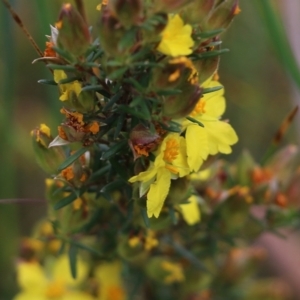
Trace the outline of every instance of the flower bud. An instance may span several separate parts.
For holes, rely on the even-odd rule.
[[[239,6],[238,4],[239,0],[227,0],[229,1],[225,1],[216,7],[209,19],[205,22],[204,27],[203,29],[208,31],[222,28],[225,29],[229,26],[234,17],[240,12]]]
[[[168,195],[166,199],[166,203],[179,204],[188,199],[189,195],[188,190],[189,192],[190,182],[190,181],[188,177],[186,176],[187,177],[182,177],[171,181],[171,186]]]
[[[132,263],[132,264],[136,264],[141,265],[146,262],[146,261],[148,254],[144,249],[144,246],[142,242],[139,237],[132,237],[124,236],[122,237],[121,237],[118,243],[118,247],[117,249],[118,253],[123,259]]]
[[[141,0],[110,0],[108,3],[108,7],[112,12],[112,13],[120,22],[125,28],[128,28],[138,23],[142,15],[142,5]]]
[[[182,15],[183,20],[187,23],[192,24],[201,25],[201,24],[207,17],[213,9],[216,3],[216,0],[195,0],[183,10]]]
[[[53,139],[50,133],[50,129],[44,124],[42,124],[31,132],[33,146],[36,156],[37,161],[41,168],[46,172],[50,174],[56,174],[58,166],[61,165],[66,158],[64,152],[60,147],[48,148],[49,145]]]
[[[148,156],[150,152],[155,150],[161,141],[161,137],[156,131],[151,133],[150,129],[141,124],[139,124],[133,128],[130,134],[129,140],[129,144],[134,156],[134,160],[141,156]]]
[[[84,54],[90,45],[90,35],[88,27],[86,23],[82,17],[76,9],[69,3],[63,5],[59,17],[59,21],[55,24],[58,30],[57,45],[61,48],[69,52],[75,56],[80,56]]]
[[[154,14],[146,21],[151,22],[152,26],[148,29],[149,28],[143,28],[142,33],[143,37],[143,41],[149,43],[157,43],[161,41],[161,35],[160,35],[165,28],[168,22],[168,17],[167,13],[163,12],[159,12]]]
[[[190,3],[192,1],[190,0],[155,0],[155,2],[154,7],[155,7],[157,11],[163,11],[168,13],[172,13],[176,12],[186,5]]]
[[[61,171],[60,176],[62,178],[69,182],[71,184],[76,187],[81,187],[87,179],[89,175],[89,168],[88,170],[86,159],[84,155],[81,156],[81,157],[72,164],[63,170]]]
[[[166,117],[176,119],[188,116],[192,112],[201,96],[201,88],[197,85],[186,83],[184,86],[180,87],[181,93],[176,95],[172,95],[165,98],[162,107],[162,114]]]
[[[125,28],[121,26],[117,18],[107,9],[102,11],[99,27],[99,38],[101,46],[107,55],[114,57],[119,57],[125,55],[128,49],[122,49],[119,47],[119,43],[126,32]]]
[[[216,73],[218,69],[220,60],[220,56],[219,55],[215,55],[215,56],[205,58],[194,61],[193,60],[193,64],[198,73],[198,81],[200,85],[215,74],[217,74]],[[220,47],[214,47],[210,50],[209,50],[205,47],[200,47],[198,51],[196,51],[197,54],[206,53],[210,51],[220,50]],[[213,41],[219,41],[215,37]]]

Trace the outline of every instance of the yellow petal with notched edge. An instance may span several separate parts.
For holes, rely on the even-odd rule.
[[[200,127],[199,125],[195,124],[191,124],[187,127],[185,139],[186,137],[188,164],[191,171],[198,171],[200,168],[203,162],[207,157],[209,153],[209,150],[207,138],[206,128]]]
[[[199,222],[201,218],[199,206],[197,201],[197,197],[194,195],[193,195],[188,199],[189,203],[180,205],[181,211],[184,219],[188,224],[189,225],[194,225]]]
[[[231,145],[235,144],[238,140],[238,138],[233,128],[228,123],[221,121],[203,121],[204,126],[207,133],[207,138],[209,150],[209,154],[214,155],[218,153],[218,152],[226,154],[228,154],[232,152]]]
[[[170,171],[165,168],[160,168],[157,173],[157,177],[155,182],[151,184],[149,191],[147,195],[147,211],[148,217],[152,217],[153,215],[157,218],[158,217],[163,206],[165,200],[168,194],[171,182],[171,175]]]

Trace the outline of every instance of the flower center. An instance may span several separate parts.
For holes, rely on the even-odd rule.
[[[175,160],[179,153],[179,143],[176,139],[172,138],[166,142],[166,148],[164,152],[164,157],[163,157],[166,162],[171,163]]]
[[[204,114],[206,112],[205,107],[206,103],[204,101],[200,100],[196,105],[194,109],[191,113],[190,115],[193,116],[199,115],[200,114]]]
[[[124,300],[125,298],[125,294],[122,288],[118,286],[112,286],[108,288],[107,295],[108,296],[107,299],[110,300]]]
[[[52,299],[54,299],[63,296],[65,293],[65,288],[63,283],[59,281],[54,281],[56,282],[51,282],[48,286],[46,292],[46,297]]]

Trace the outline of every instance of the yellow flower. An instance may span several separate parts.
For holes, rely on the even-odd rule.
[[[51,274],[51,279],[49,280],[47,276],[48,274],[38,262],[22,262],[17,265],[17,277],[21,292],[17,294],[13,300],[79,300],[93,300],[94,298],[90,295],[77,290],[76,289],[86,277],[88,273],[88,269],[82,260],[78,259],[77,264],[77,278],[73,279],[70,274],[68,257],[64,255],[60,257],[54,262]]]
[[[172,16],[169,15],[167,27],[162,31],[162,40],[158,46],[157,50],[164,54],[169,55],[173,57],[184,55],[188,55],[192,53],[191,47],[195,44],[191,37],[192,31],[192,27],[188,24],[184,25],[183,21],[177,13],[176,15]]]
[[[99,283],[99,295],[98,300],[126,300],[126,293],[123,284],[121,274],[121,264],[117,261],[111,262],[103,263],[96,268],[95,272],[95,276]]]
[[[200,212],[199,205],[198,207],[197,197],[194,195],[193,195],[188,199],[189,203],[179,205],[182,214],[184,219],[187,223],[189,225],[194,225],[199,222],[201,217]]]
[[[217,91],[205,94],[202,98],[200,98],[190,116],[204,125],[204,128],[190,121],[185,120],[182,124],[183,130],[187,129],[185,135],[187,148],[188,164],[191,171],[198,171],[203,162],[209,154],[214,155],[219,152],[221,153],[228,154],[232,151],[231,146],[237,142],[238,138],[233,128],[227,122],[219,120],[219,119],[225,110],[225,106],[224,89],[222,89]],[[205,82],[202,87],[207,88],[212,88],[220,85],[220,82],[208,80],[210,81]]]
[[[168,275],[165,277],[164,282],[167,284],[171,284],[177,282],[181,282],[185,280],[185,278],[182,267],[180,264],[171,262],[169,261],[163,261],[161,265],[163,270],[168,272]]]
[[[70,100],[74,93],[78,97],[81,91],[81,85],[77,80],[73,82],[64,84],[60,84],[58,83],[62,80],[67,78],[67,76],[65,72],[61,70],[54,70],[54,81],[59,84],[59,87],[61,94],[60,98],[59,98],[61,101],[65,101]]]
[[[147,198],[147,212],[149,218],[153,216],[158,217],[161,211],[164,202],[168,194],[171,183],[171,179],[175,179],[179,177],[183,177],[189,174],[189,170],[186,158],[186,146],[185,139],[176,133],[169,133],[164,139],[160,147],[157,151],[157,155],[155,161],[150,166],[147,171],[139,173],[128,180],[132,183],[137,181],[141,181],[140,190],[140,197],[148,191]]]

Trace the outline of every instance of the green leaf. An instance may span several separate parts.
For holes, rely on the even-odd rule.
[[[115,158],[111,158],[113,159],[110,159],[110,162],[113,170],[122,178],[127,181],[129,177],[126,167],[125,169],[123,164],[122,166]]]
[[[207,38],[213,37],[223,32],[226,29],[224,29],[220,28],[222,29],[217,29],[205,32],[204,32],[197,34],[197,37],[204,38],[202,39]]]
[[[202,127],[204,127],[204,125],[199,121],[193,118],[188,116],[187,118],[186,116],[186,119],[192,122],[197,124]]]
[[[60,172],[69,166],[75,161],[89,149],[86,148],[82,148],[80,149],[66,159],[58,168],[58,172]]]
[[[122,190],[127,183],[127,182],[122,179],[119,179],[109,183],[103,187],[100,191],[101,193],[108,194],[115,191],[116,190]]]
[[[128,141],[127,140],[123,140],[118,143],[115,144],[111,147],[107,151],[103,153],[101,158],[102,160],[106,160],[110,158],[120,151],[121,149],[125,147],[125,145],[128,145]]]
[[[47,64],[46,67],[54,70],[59,70],[72,71],[76,71],[76,67],[69,65],[65,65],[51,64]]]
[[[92,68],[99,68],[100,66],[100,64],[92,62],[87,62],[83,64],[83,67]]]
[[[105,90],[104,90],[102,85],[88,85],[84,87],[81,89],[82,93],[84,91],[96,91],[100,93],[104,96],[106,97],[110,97],[111,95]]]
[[[72,193],[66,197],[60,200],[55,204],[53,208],[55,209],[53,210],[58,210],[70,204],[75,201],[78,197],[78,195],[74,192]]]
[[[80,79],[79,77],[72,77],[64,79],[63,79],[59,81],[59,84],[64,84],[73,82],[77,80],[81,80]]]
[[[123,80],[127,83],[129,83],[133,85],[136,90],[138,90],[140,92],[144,92],[144,87],[135,79],[131,77],[132,78],[129,78],[125,80]]]
[[[69,241],[71,245],[72,244],[76,246],[81,249],[85,250],[99,257],[103,258],[103,254],[98,251],[95,249],[81,243],[76,241],[71,241],[73,240]]]
[[[150,120],[149,116],[144,114],[141,112],[140,112],[133,108],[131,108],[127,106],[123,105],[119,105],[118,110],[121,112],[125,112],[131,115],[144,120]]]
[[[110,99],[105,105],[102,110],[103,112],[104,110],[104,112],[108,110],[121,98],[122,94],[122,92],[120,91],[110,98]]]
[[[176,89],[168,89],[164,90],[161,90],[156,92],[156,94],[163,96],[175,95],[183,93],[182,92],[182,90]]]
[[[136,38],[136,29],[137,28],[133,27],[129,30],[127,30],[123,36],[118,44],[118,48],[122,51],[122,50],[130,48],[134,43]]]
[[[122,129],[124,122],[125,118],[125,114],[121,114],[118,118],[116,128],[115,126],[114,135],[114,139],[117,139]]]
[[[274,46],[273,48],[275,52],[276,51],[279,58],[285,68],[289,73],[293,79],[299,90],[300,90],[300,70],[292,50],[284,28],[284,22],[280,19],[279,14],[275,10],[274,5],[271,1],[265,0],[263,1],[258,1],[256,5],[260,7],[262,11],[262,19],[266,24],[269,31],[271,40]]]
[[[37,81],[39,84],[52,85],[57,85],[57,83],[53,80],[41,79]]]
[[[160,126],[164,129],[170,132],[174,132],[179,133],[181,132],[181,126],[179,125],[169,124],[169,126],[165,125],[164,123],[160,123]]]
[[[66,59],[66,60],[70,62],[74,61],[74,59],[72,55],[64,50],[60,48],[53,46],[52,49],[62,57]]]
[[[149,228],[150,228],[150,223],[147,213],[146,209],[142,208],[141,210],[141,214],[144,221],[146,227]]]
[[[101,54],[104,54],[104,51],[101,49],[97,51],[91,59],[91,61],[94,61],[103,55]]]
[[[100,178],[107,173],[108,173],[111,167],[110,165],[106,165],[95,172],[89,177],[88,182],[91,182]]]
[[[208,271],[205,265],[191,252],[179,244],[173,241],[169,238],[165,238],[165,241],[172,246],[176,252],[188,261],[195,267],[199,270],[204,271]]]
[[[76,245],[71,243],[70,245],[69,252],[69,261],[71,273],[73,279],[76,279],[77,275],[77,255],[78,249]]]
[[[109,79],[117,79],[121,77],[128,69],[128,67],[126,66],[124,67],[118,68],[118,69],[114,71],[107,75]]]
[[[215,86],[217,87],[207,88],[204,89],[200,92],[203,94],[214,92],[219,90],[223,89],[223,86]]]
[[[195,55],[192,55],[191,58],[192,60],[196,60],[203,59],[216,56],[226,53],[230,52],[229,51],[229,49],[222,49],[220,50],[210,51]]]

